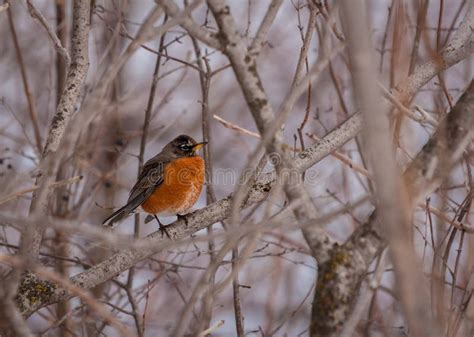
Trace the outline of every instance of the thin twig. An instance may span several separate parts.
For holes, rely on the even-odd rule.
[[[301,38],[303,45],[302,45],[297,66],[294,77],[293,84],[294,86],[299,81],[301,74],[301,70],[303,62],[307,73],[309,72],[308,57],[307,55],[313,34],[316,24],[317,11],[315,6],[310,2],[308,3],[310,14],[308,21],[306,33],[303,35],[302,29],[304,28],[300,25],[300,32]],[[306,100],[307,100],[305,112],[303,119],[300,125],[297,129],[298,134],[300,142],[301,149],[304,150],[305,148],[304,139],[304,135],[303,131],[305,126],[307,123],[311,109],[312,85],[311,83],[308,83],[307,96]],[[298,8],[298,19],[300,22],[300,11]],[[302,178],[304,182],[305,179],[305,174],[303,172]]]
[[[232,250],[232,272],[234,276],[232,280],[233,302],[234,312],[236,331],[236,336],[241,337],[245,336],[244,321],[242,312],[240,291],[240,287],[238,275],[239,275],[238,271],[239,249],[237,244]]]
[[[22,196],[25,194],[30,193],[35,191],[40,187],[36,185],[31,187],[20,190],[0,199],[0,205],[9,201],[13,200]],[[48,188],[56,188],[60,187],[80,181],[82,178],[82,176],[76,176],[74,177],[55,182],[52,183],[48,185]]]
[[[66,48],[64,48],[60,40],[56,34],[53,27],[50,25],[46,19],[41,13],[34,5],[31,0],[26,0],[28,10],[31,16],[32,17],[38,20],[45,29],[48,34],[54,45],[55,49],[64,60],[66,65],[66,70],[69,68],[71,60],[68,52]]]
[[[426,17],[428,9],[429,0],[424,0],[417,3],[419,7],[418,10],[418,14],[417,19],[415,36],[412,49],[411,55],[410,57],[409,74],[412,74],[416,63],[418,58],[418,52],[422,33],[425,28]]]
[[[163,47],[166,35],[166,32],[160,37],[159,48],[160,54],[157,55],[149,96],[146,109],[142,131],[142,135],[140,143],[140,148],[138,158],[138,168],[137,177],[140,175],[144,161],[144,155],[147,142],[148,131],[149,129],[154,101],[159,78],[159,74],[161,63],[161,54],[163,51]],[[139,314],[139,309],[135,299],[133,297],[132,291],[135,268],[133,267],[129,270],[126,287],[126,291],[132,305],[133,313],[133,317],[137,328],[137,332],[140,337],[144,335],[144,327],[143,316]],[[134,235],[136,239],[140,236],[140,214],[136,212],[134,219]],[[166,14],[162,23],[165,24],[167,20]]]
[[[196,62],[199,69],[199,75],[201,94],[201,126],[203,138],[207,143],[203,150],[206,170],[205,176],[206,184],[206,204],[209,205],[216,200],[212,179],[213,175],[213,168],[211,154],[211,150],[213,144],[210,131],[210,122],[209,95],[212,72],[211,66],[205,56],[203,57],[197,40],[194,36],[190,36],[196,58]],[[203,297],[201,318],[198,331],[204,327],[209,326],[212,316],[213,302],[212,293],[209,292]],[[216,264],[215,243],[212,237],[213,226],[211,225],[206,229],[209,237],[208,244],[210,259],[209,264],[212,265]],[[215,281],[215,273],[211,273],[208,280],[209,284],[209,289],[213,288]],[[185,0],[185,6],[189,3]]]
[[[9,3],[5,3],[1,5],[0,6],[0,13],[9,9],[10,5]]]
[[[205,330],[200,333],[199,333],[198,337],[204,337],[208,335],[212,332],[216,330],[220,327],[224,325],[225,321],[224,320],[220,320],[212,326]]]
[[[372,278],[368,283],[368,287],[365,291],[360,297],[345,325],[341,333],[341,337],[350,337],[355,330],[358,323],[362,317],[366,308],[369,304],[377,289],[380,286],[383,274],[387,264],[386,257],[387,253],[387,249],[384,249],[381,254],[380,258],[378,261],[375,272]]]
[[[28,105],[28,109],[33,127],[36,144],[36,150],[39,155],[42,150],[42,146],[41,135],[39,126],[38,121],[38,114],[35,101],[30,87],[21,49],[18,41],[13,15],[11,4],[8,1],[4,4],[7,5],[8,11],[8,21],[19,65],[24,89]]]
[[[230,122],[225,120],[221,117],[217,115],[216,116],[214,113],[213,118],[218,121],[227,128],[237,131],[243,134],[251,136],[259,139],[261,138],[260,134],[248,130]]]

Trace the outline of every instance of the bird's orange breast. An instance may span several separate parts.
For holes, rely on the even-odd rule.
[[[157,187],[153,193],[142,205],[145,212],[153,214],[169,215],[186,213],[196,202],[201,192],[205,178],[205,167],[203,158],[199,156],[191,157],[177,159],[166,165],[164,169],[164,179],[162,184]]]

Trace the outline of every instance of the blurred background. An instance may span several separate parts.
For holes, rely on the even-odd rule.
[[[161,38],[148,41],[132,55],[109,87],[105,98],[96,104],[85,104],[103,80],[104,75],[134,38],[155,2],[143,0],[95,0],[92,5],[89,47],[90,65],[77,113],[92,116],[83,124],[73,123],[68,127],[80,134],[61,163],[57,180],[83,177],[56,189],[51,207],[52,216],[79,224],[83,222],[98,226],[114,209],[123,205],[137,177],[144,120],[154,72],[159,57],[158,81],[149,123],[144,159],[151,158],[176,136],[186,133],[199,141],[203,139],[202,94],[193,41],[176,25]],[[41,152],[62,90],[65,68],[44,28],[29,13],[26,1],[10,1],[10,9],[0,13],[0,168],[0,212],[11,215],[27,216]],[[317,268],[294,218],[289,216],[275,229],[265,229],[239,273],[240,294],[246,336],[307,336]],[[225,235],[208,241],[204,230],[191,239],[136,265],[132,275],[128,272],[92,290],[96,299],[106,304],[116,317],[135,331],[134,310],[144,317],[145,336],[167,336],[178,323],[197,282],[209,266],[215,248],[224,245]],[[433,59],[451,37],[466,10],[466,0],[435,1],[367,0],[380,81],[388,90],[412,72],[414,66]],[[235,190],[242,170],[259,142],[258,137],[228,127],[220,119],[252,132],[258,132],[228,60],[218,51],[198,42],[198,46],[212,73],[208,98],[209,152],[212,164],[209,182],[217,201]],[[284,125],[284,140],[296,154],[302,146],[298,130],[307,117],[301,133],[306,148],[356,112],[347,55],[343,52],[333,58],[306,94],[298,101]],[[276,112],[291,88],[309,18],[308,4],[303,0],[284,0],[257,61],[265,92]],[[347,207],[371,192],[368,178],[330,155],[307,172],[306,186],[321,214]],[[107,324],[97,319],[79,299],[43,308],[27,321],[31,330],[41,336],[114,336],[119,334]],[[67,276],[77,274],[112,254],[115,249],[78,235],[65,234],[59,230],[48,229],[43,239],[41,262]],[[473,58],[469,57],[434,79],[419,92],[410,106],[420,106],[425,113],[437,121],[447,113],[473,77]],[[389,269],[384,275],[383,284],[355,335],[408,335],[397,300],[393,295],[393,279]],[[202,331],[223,319],[224,324],[213,331],[212,336],[235,336],[232,284],[218,291],[208,294],[212,310],[205,309],[204,300],[194,303],[190,331]],[[320,58],[322,38],[343,42],[343,26],[334,1],[321,1],[307,57],[309,68]],[[415,243],[429,275],[435,243],[440,243],[450,230],[446,221],[435,217],[429,229],[426,211],[420,208],[414,215]],[[412,159],[433,132],[433,126],[405,118],[395,136],[398,162],[402,168]],[[468,184],[466,164],[458,167],[437,193],[431,196],[431,204],[452,219],[466,196]],[[241,33],[250,44],[271,1],[267,0],[227,0]],[[70,46],[72,26],[72,1],[31,1],[54,28],[65,47]],[[452,306],[469,280],[472,263],[472,238],[455,236],[450,247],[462,250],[455,273],[447,273],[445,292],[453,294]],[[368,201],[332,220],[327,227],[337,240],[344,241],[369,215],[374,206]],[[18,229],[0,223],[0,249],[3,254],[15,254],[19,238]],[[245,220],[258,224],[266,208],[274,215],[285,207],[285,197],[272,195]],[[340,148],[341,153],[360,167],[365,167],[357,139]],[[212,15],[204,4],[191,14],[196,22],[217,31]],[[214,281],[220,282],[231,273],[231,253],[219,264]],[[136,218],[131,216],[115,230],[133,236]],[[157,230],[156,222],[144,223],[140,218],[139,237]],[[213,200],[204,190],[195,208],[202,208]],[[448,253],[445,262],[452,271],[457,255]],[[223,232],[221,224],[214,224],[214,231]],[[467,156],[467,166],[472,165],[472,156]],[[167,224],[176,218],[162,218]],[[163,24],[163,15],[154,25]],[[473,221],[469,212],[466,223]],[[264,171],[273,169],[269,163]],[[426,5],[426,19],[422,14]]]

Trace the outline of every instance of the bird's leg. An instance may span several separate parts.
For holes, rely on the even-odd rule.
[[[163,232],[165,233],[169,240],[170,239],[171,239],[169,234],[166,229],[164,225],[161,223],[156,214],[153,214],[154,218],[155,218],[159,225],[159,230],[162,234],[163,237]]]
[[[188,221],[186,215],[177,214],[177,220],[180,221],[178,220],[183,220],[185,222],[185,226],[188,227]]]

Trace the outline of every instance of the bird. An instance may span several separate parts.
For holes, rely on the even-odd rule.
[[[167,216],[176,215],[180,218],[189,212],[200,196],[205,180],[205,160],[196,153],[208,142],[197,142],[191,137],[187,135],[179,135],[165,146],[162,151],[150,159],[143,165],[136,183],[131,190],[126,204],[106,218],[103,222],[104,226],[113,227],[115,223],[119,222],[131,214],[140,206],[147,213],[154,217],[163,231],[170,237],[157,216]]]

